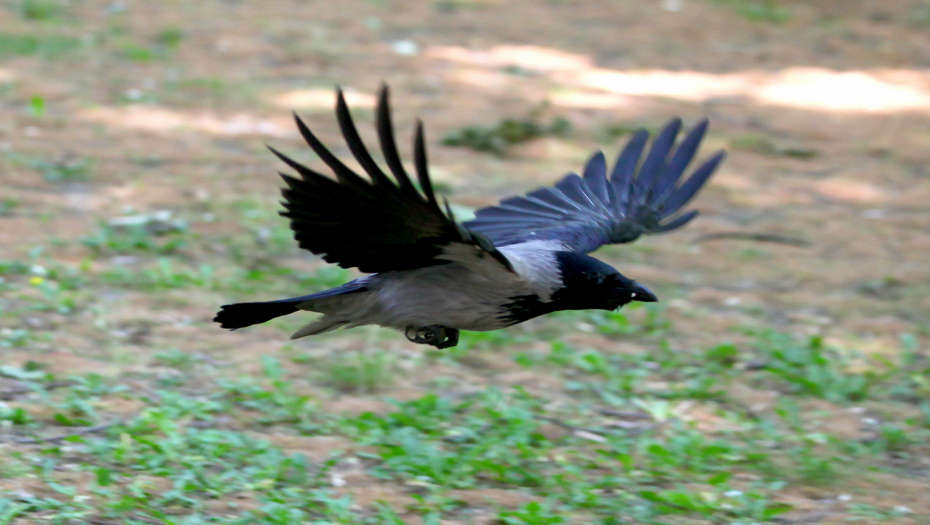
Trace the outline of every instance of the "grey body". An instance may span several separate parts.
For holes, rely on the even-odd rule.
[[[375,325],[403,330],[410,326],[436,325],[463,330],[491,331],[515,324],[506,317],[507,311],[502,307],[514,297],[537,296],[544,302],[549,301],[553,292],[562,285],[554,253],[560,245],[552,241],[533,241],[504,247],[499,249],[514,269],[510,271],[495,261],[486,253],[472,246],[460,244],[451,245],[441,257],[451,263],[410,270],[381,273],[363,277],[355,281],[366,286],[367,291],[310,300],[297,305],[299,309],[325,314],[295,333],[292,339],[321,333],[341,327],[350,328],[365,325]]]

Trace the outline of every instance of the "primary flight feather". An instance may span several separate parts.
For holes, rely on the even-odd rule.
[[[297,331],[292,338],[318,334],[342,327],[376,325],[402,330],[411,341],[446,348],[457,345],[460,330],[488,331],[507,327],[544,314],[562,310],[593,309],[614,310],[633,301],[656,302],[651,291],[619,273],[616,269],[586,254],[606,244],[634,242],[640,235],[671,231],[688,223],[699,212],[682,210],[710,178],[726,155],[719,151],[685,176],[708,127],[706,119],[699,123],[675,146],[683,122],[676,118],[664,127],[646,151],[649,134],[641,129],[630,138],[609,173],[604,153],[598,152],[587,162],[581,176],[571,172],[554,185],[477,210],[474,220],[458,223],[445,203],[439,204],[430,181],[422,122],[417,122],[414,140],[414,169],[419,189],[413,182],[398,154],[391,118],[388,87],[382,87],[377,107],[376,126],[382,154],[390,175],[383,171],[360,138],[341,90],[337,90],[336,118],[350,150],[369,178],[360,176],[331,153],[296,114],[294,119],[303,138],[334,175],[334,179],[303,165],[270,147],[271,151],[299,175],[282,174],[285,211],[299,246],[330,262],[369,274],[332,289],[295,298],[225,305],[214,318],[223,328],[238,329],[302,310],[324,314]]]

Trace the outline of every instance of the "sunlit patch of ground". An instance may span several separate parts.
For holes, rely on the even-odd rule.
[[[718,74],[693,71],[646,70],[622,71],[596,67],[588,57],[545,47],[501,45],[487,50],[473,50],[462,47],[442,46],[426,50],[428,56],[457,63],[472,68],[454,72],[454,78],[473,85],[497,87],[507,83],[505,75],[489,71],[516,68],[550,77],[562,87],[588,90],[554,94],[554,102],[575,108],[585,107],[602,109],[627,106],[637,103],[636,97],[660,97],[691,102],[702,102],[724,98],[743,98],[758,103],[820,111],[881,112],[913,111],[930,112],[930,74],[917,69],[862,71],[841,71],[809,67],[789,67],[777,72],[757,71]]]
[[[273,102],[280,107],[290,109],[302,109],[309,108],[330,110],[333,106],[333,88],[306,89],[294,90],[286,92],[274,97]],[[352,90],[344,92],[346,102],[349,107],[362,107],[373,108],[376,100],[372,95]]]
[[[210,114],[189,115],[163,108],[140,106],[128,106],[120,108],[99,108],[87,110],[81,113],[78,117],[88,121],[105,124],[111,127],[168,133],[182,133],[186,131],[193,131],[219,135],[233,136],[238,135],[261,135],[277,137],[293,136],[295,132],[288,130],[283,124],[287,121],[277,122],[261,120],[245,115],[236,115],[223,119]]]
[[[0,37],[0,336],[0,522],[145,523],[568,523],[791,523],[921,523],[928,514],[929,437],[930,217],[930,82],[926,72],[930,17],[926,2],[802,1],[786,3],[688,0],[676,12],[660,2],[200,2],[180,7],[92,0],[78,3],[16,2],[3,7]],[[436,185],[456,203],[474,208],[575,172],[598,147],[611,157],[635,127],[657,130],[672,115],[713,123],[702,156],[724,147],[730,158],[695,203],[703,215],[685,230],[598,253],[655,291],[663,301],[654,309],[562,314],[491,334],[465,334],[460,347],[444,353],[410,345],[401,334],[365,328],[288,342],[307,317],[285,318],[237,332],[220,331],[211,320],[219,304],[275,298],[334,286],[355,276],[298,251],[277,208],[280,164],[264,148],[265,142],[319,168],[292,125],[290,111],[297,110],[339,157],[349,157],[334,116],[332,86],[341,85],[364,138],[376,142],[371,109],[381,80],[391,83],[400,146],[407,160],[415,115],[425,119]],[[492,128],[506,118],[545,127],[560,117],[571,123],[566,133],[544,133],[494,154],[441,145],[443,138],[465,126]]]

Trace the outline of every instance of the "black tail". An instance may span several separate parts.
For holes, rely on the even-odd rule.
[[[275,318],[297,312],[297,307],[303,300],[282,302],[275,301],[269,302],[255,302],[224,305],[213,320],[220,324],[222,328],[233,329],[241,328],[265,322]]]
[[[267,302],[255,302],[231,304],[222,306],[213,321],[220,323],[221,327],[233,330],[263,323],[275,318],[293,313],[299,310],[299,305],[307,301],[352,293],[368,291],[361,278],[331,289],[304,296]]]

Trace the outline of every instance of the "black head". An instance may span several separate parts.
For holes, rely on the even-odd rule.
[[[553,294],[552,299],[558,306],[558,310],[572,310],[593,309],[614,310],[633,301],[656,302],[657,298],[649,290],[621,274],[611,266],[587,255],[570,252],[558,252],[556,255],[564,286]]]

